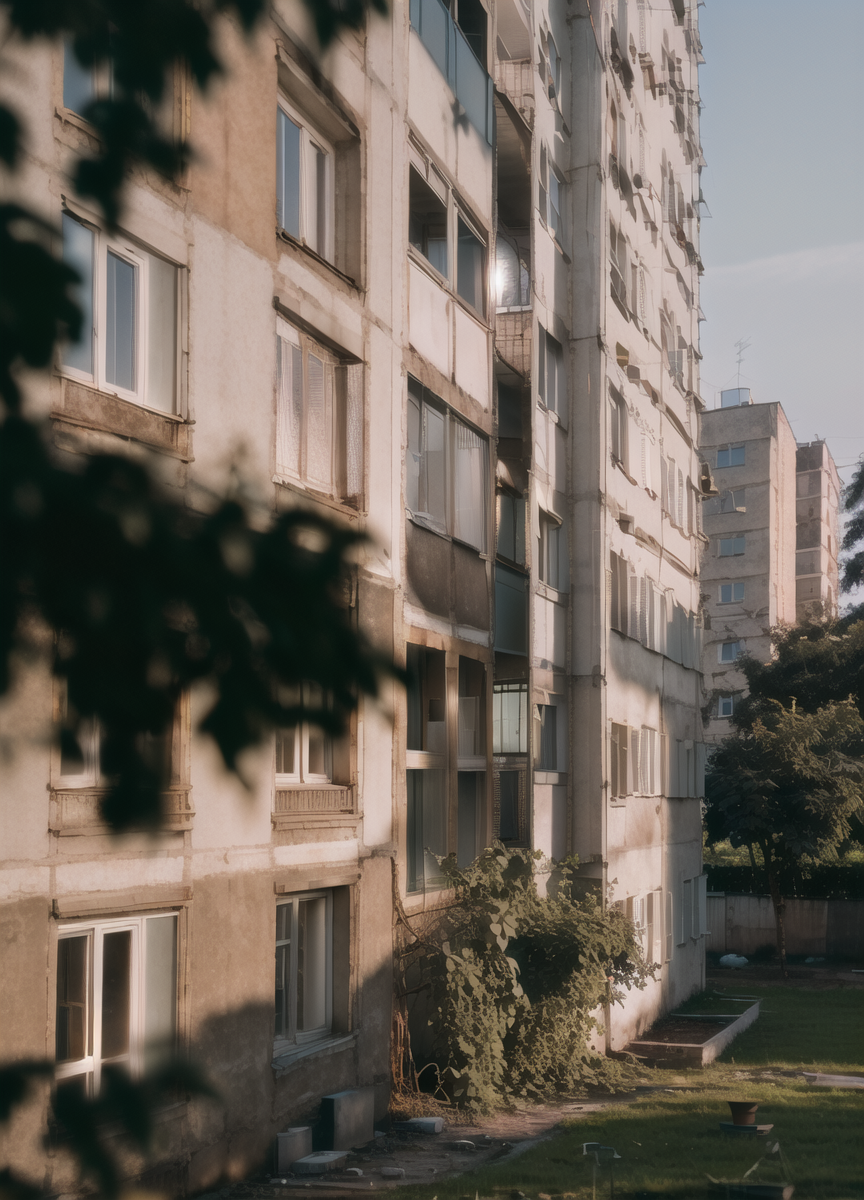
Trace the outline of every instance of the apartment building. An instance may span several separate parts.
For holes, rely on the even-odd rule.
[[[606,1018],[606,1046],[616,1049],[703,980],[699,567],[702,471],[695,443],[698,414],[699,45],[695,1],[525,4],[520,0],[411,0],[320,54],[305,8],[279,0],[251,43],[226,32],[230,72],[205,103],[178,72],[170,118],[198,155],[182,179],[135,171],[117,234],[70,190],[69,168],[92,135],[80,111],[107,81],[82,72],[64,47],[38,43],[21,51],[19,85],[34,146],[23,176],[80,274],[85,333],[30,390],[32,409],[49,419],[58,453],[74,457],[107,449],[141,456],[193,510],[238,478],[261,515],[304,506],[371,535],[350,600],[359,629],[411,670],[412,685],[361,707],[341,742],[305,726],[281,731],[243,765],[251,792],[221,771],[212,747],[194,732],[206,695],[184,697],[171,741],[167,824],[158,838],[111,839],[100,822],[98,730],[70,763],[50,736],[63,696],[46,671],[23,674],[3,716],[17,752],[5,767],[0,873],[8,942],[0,988],[0,1055],[56,1058],[58,1079],[97,1088],[104,1062],[125,1061],[137,1072],[154,1037],[188,1047],[225,1085],[225,1104],[179,1101],[160,1116],[161,1179],[179,1193],[243,1174],[265,1158],[276,1132],[315,1114],[322,1094],[371,1087],[379,1115],[388,1103],[393,885],[410,921],[442,904],[441,856],[467,863],[492,839],[542,850],[546,863],[578,853],[583,880],[633,916],[658,979]],[[62,1146],[43,1150],[48,1090],[11,1127],[10,1162],[54,1193],[75,1187]]]
[[[837,539],[840,478],[824,441],[798,445],[780,403],[755,404],[747,387],[722,391],[720,407],[701,414],[701,450],[718,493],[703,504],[704,528],[707,540],[702,566],[702,582],[706,629],[703,658],[707,709],[706,742],[713,743],[727,736],[737,702],[746,694],[746,680],[736,664],[738,655],[746,652],[765,662],[772,656],[770,629],[777,624],[793,624],[811,611],[835,612],[838,586]]]

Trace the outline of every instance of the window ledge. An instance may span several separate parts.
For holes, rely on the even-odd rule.
[[[346,1035],[326,1038],[321,1040],[292,1047],[279,1054],[274,1054],[271,1064],[277,1078],[284,1074],[298,1061],[313,1056],[327,1056],[353,1047],[357,1040],[357,1032]]]
[[[356,292],[360,292],[361,288],[356,280],[342,271],[331,262],[312,249],[308,244],[292,235],[288,231],[277,226],[276,231],[277,238],[302,253],[334,275]]]
[[[358,507],[354,507],[343,501],[311,488],[300,480],[278,472],[271,477],[271,482],[278,486],[296,493],[318,504],[322,504],[345,516],[355,519],[363,514],[363,510]]]
[[[108,790],[103,786],[78,788],[70,787],[51,788],[48,831],[59,837],[109,835],[110,831],[103,821],[101,814],[101,803]],[[163,820],[157,832],[181,832],[192,829],[195,812],[191,798],[191,787],[178,787],[162,791]]]
[[[556,771],[545,769],[535,769],[534,774],[534,782],[542,784],[560,785],[567,783],[567,772]]]
[[[291,822],[297,818],[331,818],[335,816],[356,816],[356,790],[351,786],[329,785],[311,786],[299,784],[287,786],[277,785],[274,800],[274,810],[271,816],[272,823],[277,827]]]
[[[187,462],[193,461],[191,453],[191,424],[179,416],[160,412],[83,384],[64,375],[60,404],[52,406],[51,417],[64,423],[127,438],[165,451]]]

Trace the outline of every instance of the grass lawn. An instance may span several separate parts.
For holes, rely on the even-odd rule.
[[[511,1191],[518,1190],[535,1200],[541,1192],[552,1197],[566,1192],[574,1200],[588,1200],[592,1195],[592,1159],[583,1156],[582,1143],[592,1141],[615,1147],[622,1160],[615,1163],[615,1196],[621,1200],[643,1190],[684,1200],[707,1195],[706,1174],[729,1179],[740,1177],[766,1149],[766,1138],[745,1141],[723,1137],[717,1122],[730,1119],[727,1099],[743,1099],[759,1103],[757,1122],[775,1124],[767,1142],[780,1141],[788,1162],[797,1200],[861,1200],[864,1196],[864,1092],[815,1088],[800,1080],[802,1069],[841,1074],[864,1074],[864,990],[809,990],[801,988],[745,986],[728,987],[729,996],[753,996],[762,999],[762,1015],[714,1064],[702,1070],[644,1072],[644,1082],[651,1088],[615,1102],[602,1111],[568,1123],[555,1137],[511,1161],[424,1189],[399,1189],[418,1200],[457,1200],[461,1197],[510,1199]],[[715,997],[704,996],[681,1008],[692,1011],[737,1011],[745,1006],[712,1005]],[[609,1197],[609,1171],[600,1169],[597,1176],[597,1198]],[[764,1179],[779,1177],[775,1167],[764,1166]]]

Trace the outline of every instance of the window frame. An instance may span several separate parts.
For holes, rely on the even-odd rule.
[[[718,447],[717,454],[716,465],[717,469],[726,469],[738,466],[746,465],[746,442],[744,443],[730,443],[723,447]],[[740,455],[736,453],[740,450]]]
[[[717,696],[716,719],[729,719],[734,716],[735,710],[741,698],[741,692],[734,692],[730,693],[721,693]],[[728,711],[723,710],[728,703]]]
[[[275,736],[278,744],[279,737],[290,729],[294,731],[294,758],[295,770],[290,772],[274,771],[276,789],[316,785],[330,786],[334,781],[334,738],[314,722],[300,721],[296,725],[283,730],[277,729]],[[323,773],[309,771],[310,730],[316,730],[322,738],[324,749],[324,759],[328,769]],[[312,685],[305,683],[300,685],[300,693],[299,703],[305,704],[308,691]],[[278,762],[278,745],[276,751]]]
[[[540,509],[538,513],[538,580],[551,589],[558,592],[566,591],[566,578],[562,570],[561,541],[563,530],[563,522],[554,515]]]
[[[116,1064],[126,1064],[132,1077],[139,1076],[144,1067],[147,988],[147,921],[174,918],[173,1005],[173,1039],[175,1045],[180,1032],[179,1011],[180,923],[178,910],[147,912],[105,919],[71,921],[58,927],[55,955],[54,1079],[61,1083],[83,1076],[86,1093],[92,1097],[99,1093],[103,1067]],[[85,1036],[89,1052],[79,1058],[56,1062],[56,1043],[58,1031],[59,987],[59,946],[62,941],[87,936]],[[106,934],[128,932],[130,936],[128,1011],[129,1015],[128,1048],[124,1053],[107,1058],[103,1054],[103,1027],[102,996],[104,984],[104,941]]]
[[[724,490],[719,498],[719,512],[722,514],[735,513],[743,513],[747,511],[746,500],[746,487],[740,487],[735,489],[729,488]]]
[[[738,557],[746,554],[746,534],[741,534],[728,537],[718,537],[718,546],[717,557]],[[724,550],[724,546],[731,547]]]
[[[568,396],[567,387],[567,358],[564,344],[552,335],[542,324],[538,322],[538,355],[537,392],[539,401],[547,411],[554,414],[560,423],[565,423]],[[555,365],[550,370],[550,363]]]
[[[745,653],[744,642],[740,639],[736,639],[718,643],[718,662],[726,665],[735,663],[740,655]],[[734,647],[734,653],[724,654],[728,647]]]
[[[404,501],[408,518],[421,527],[467,546],[482,555],[488,554],[490,542],[490,446],[488,437],[466,421],[442,400],[409,374],[407,391],[408,419],[404,461],[405,467]],[[478,439],[483,450],[481,478],[477,483],[484,499],[483,516],[478,545],[467,537],[471,530],[456,527],[459,523],[457,449],[456,443],[459,426]],[[443,521],[428,509],[419,508],[424,476],[429,477],[429,456],[439,451],[430,450],[426,444],[426,424],[423,413],[428,409],[443,418],[442,485],[444,513]],[[412,450],[412,425],[410,409],[413,404],[417,411],[417,451]],[[417,508],[412,508],[410,502],[413,489],[411,467],[416,469]],[[413,456],[414,464],[409,461]]]
[[[720,583],[718,587],[718,604],[730,604],[743,603],[745,598],[745,583],[742,581],[734,581],[726,583]],[[726,588],[730,591],[729,598],[725,599],[723,593]],[[740,595],[735,594],[740,588]]]
[[[335,145],[320,133],[306,117],[280,94],[277,98],[276,211],[277,232],[288,236],[331,266],[335,266]],[[298,182],[298,233],[294,233],[283,224],[284,202],[280,197],[285,178],[285,168],[280,172],[279,164],[285,153],[280,136],[280,112],[300,131],[299,144],[300,178]],[[315,147],[324,154],[324,213],[325,227],[323,248],[315,244],[319,239],[317,230],[314,241],[309,235],[310,186],[308,177],[310,147]],[[318,201],[318,181],[314,200]]]
[[[321,889],[284,895],[280,895],[276,903],[276,926],[273,934],[278,936],[278,909],[292,907],[290,938],[283,940],[274,935],[274,949],[277,955],[280,945],[289,944],[288,982],[287,997],[284,1001],[283,1020],[287,1016],[288,1032],[276,1033],[277,1008],[274,1003],[273,1058],[331,1039],[334,1035],[333,1021],[334,1009],[334,968],[333,889]],[[299,946],[299,913],[300,903],[325,899],[325,942],[323,958],[325,1021],[313,1028],[301,1031],[297,1029],[297,1017],[299,970],[298,966]]]
[[[184,268],[165,256],[142,246],[137,241],[122,234],[111,234],[65,207],[61,215],[89,232],[91,238],[90,317],[90,351],[92,370],[88,371],[65,362],[64,357],[68,343],[60,351],[57,369],[61,375],[84,383],[107,395],[112,395],[163,417],[178,419],[181,415],[181,290]],[[150,356],[152,335],[150,316],[151,260],[164,262],[174,272],[174,307],[173,403],[170,409],[150,403]],[[111,255],[135,268],[135,313],[133,329],[135,368],[135,387],[131,389],[108,379],[108,262]],[[87,334],[82,328],[82,341]]]

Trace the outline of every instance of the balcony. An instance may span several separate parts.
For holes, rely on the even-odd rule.
[[[499,358],[526,380],[530,379],[532,347],[532,311],[499,313],[496,318],[495,347]]]
[[[102,818],[101,804],[108,791],[105,787],[65,788],[52,789],[49,820],[49,831],[60,837],[96,835],[108,835],[109,831]],[[195,812],[189,787],[180,786],[165,790],[162,794],[162,818],[159,828],[159,832],[181,832],[192,829]]]
[[[443,75],[469,120],[490,146],[493,142],[493,87],[491,79],[478,59],[464,34],[440,0],[410,0],[410,23]]]

